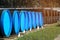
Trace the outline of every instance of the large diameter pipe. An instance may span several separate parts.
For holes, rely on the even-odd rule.
[[[32,12],[32,17],[33,21],[32,19],[33,23],[33,28],[36,28],[36,17],[35,12]]]
[[[20,20],[21,18],[20,23],[21,26],[20,27],[22,32],[26,31],[25,30],[25,14],[23,10],[21,10],[19,16],[20,14]]]
[[[3,33],[3,36],[9,37],[11,33],[12,29],[12,24],[11,15],[9,10],[3,10],[1,16],[1,24],[0,24],[2,35]]]
[[[39,12],[39,26],[42,27],[43,25],[43,19],[42,12]]]
[[[38,13],[40,12],[36,12],[36,26],[39,26],[39,14]]]
[[[29,18],[28,16],[29,22],[29,29],[32,30],[32,15],[31,11],[28,11],[28,14]]]
[[[28,11],[24,11],[25,15],[25,30],[28,31],[29,25],[28,13]]]
[[[13,17],[13,22],[12,20],[13,24],[14,31],[18,36],[20,29],[20,22],[18,14],[20,13],[16,10],[14,10],[13,15],[12,19]]]

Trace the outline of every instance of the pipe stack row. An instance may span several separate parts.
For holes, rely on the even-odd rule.
[[[0,34],[6,37],[9,37],[12,33],[13,31],[14,33],[14,34],[18,35],[20,31],[21,32],[28,31],[28,30],[37,29],[35,28],[39,27],[41,28],[43,25],[43,19],[42,12],[38,12],[30,11],[23,10],[19,11],[18,10],[14,10],[12,14],[10,11],[11,10],[3,10],[1,15],[0,16]]]

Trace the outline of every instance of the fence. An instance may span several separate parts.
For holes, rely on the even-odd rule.
[[[46,10],[43,10],[43,12],[44,24],[56,23],[59,19],[59,15],[60,16],[58,12],[55,10],[50,9]]]

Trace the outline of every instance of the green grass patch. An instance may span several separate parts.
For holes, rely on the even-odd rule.
[[[60,33],[60,27],[55,25],[53,26],[47,27],[44,29],[40,29],[39,31],[33,32],[23,36],[23,37],[16,39],[19,40],[54,40],[54,38],[56,38]]]

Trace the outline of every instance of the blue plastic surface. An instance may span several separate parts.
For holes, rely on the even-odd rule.
[[[36,26],[39,26],[39,16],[37,15],[39,15],[37,11],[36,14]]]
[[[29,26],[28,28],[29,23],[28,18],[28,11],[24,11],[25,15],[25,19],[26,17],[25,22],[25,28],[27,32],[28,30]]]
[[[1,25],[2,31],[2,33],[5,34],[6,37],[9,37],[11,33],[12,29],[12,23],[11,18],[11,14],[9,10],[3,10],[2,13],[1,17],[1,21],[2,27]]]
[[[28,12],[29,20],[29,29],[32,29],[32,14],[29,10]]]
[[[39,12],[39,24],[42,28],[43,24],[43,19],[42,12]]]
[[[20,26],[19,22],[18,11],[16,9],[13,13],[13,20],[14,30],[17,35],[18,35],[18,34],[20,30]]]
[[[32,12],[32,17],[33,21],[32,19],[33,23],[33,28],[36,28],[36,21],[35,12]]]
[[[21,31],[23,32],[25,29],[25,23],[26,25],[25,20],[25,15],[24,11],[20,11],[20,17],[21,21],[20,19],[21,24],[20,22],[21,26]]]

